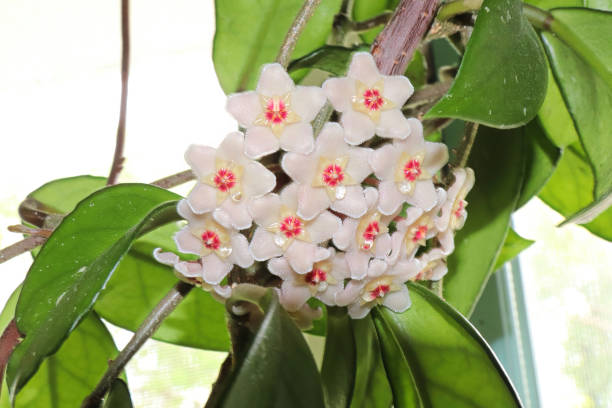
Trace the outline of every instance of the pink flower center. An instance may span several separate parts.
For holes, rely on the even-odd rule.
[[[465,203],[467,203],[463,200],[460,200],[459,203],[458,207],[455,211],[454,214],[456,218],[460,218],[464,215],[465,209]]]
[[[302,231],[303,226],[302,222],[299,218],[292,216],[288,216],[283,219],[280,226],[280,231],[288,238],[293,238],[299,235]]]
[[[369,241],[373,241],[379,233],[380,231],[379,223],[377,221],[373,221],[368,224],[364,231],[362,237],[363,235],[364,240]]]
[[[412,240],[413,242],[417,242],[425,238],[428,228],[426,225],[422,225],[418,227],[414,233]]]
[[[236,185],[237,179],[236,175],[230,170],[225,168],[220,168],[214,176],[214,182],[216,186],[220,191],[225,192],[229,191],[231,189]]]
[[[404,166],[403,172],[405,179],[406,179],[412,182],[416,180],[422,173],[420,161],[416,159],[412,159],[407,162]]]
[[[384,103],[384,100],[380,94],[378,89],[372,88],[374,89],[367,89],[363,94],[363,102],[366,108],[372,111],[376,111],[380,109]]]
[[[385,296],[389,291],[390,290],[390,286],[389,285],[381,284],[369,292],[369,293],[371,300],[375,300],[375,299],[380,297],[381,298]]]
[[[307,283],[314,286],[320,284],[318,283],[324,282],[327,280],[327,276],[326,272],[319,268],[314,268],[311,272],[307,273],[304,278],[306,283]]]
[[[276,124],[280,124],[286,120],[288,116],[288,111],[285,104],[282,100],[273,98],[267,104],[265,110],[265,117],[267,121]]]
[[[202,233],[201,238],[205,247],[208,249],[213,250],[218,250],[221,244],[218,234],[213,231],[209,230],[207,230]]]
[[[327,186],[331,187],[335,187],[343,181],[345,176],[344,175],[342,167],[336,164],[330,164],[323,170],[322,177],[323,181]]]

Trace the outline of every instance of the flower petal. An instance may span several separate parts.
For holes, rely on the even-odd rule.
[[[351,108],[352,97],[356,94],[355,81],[350,78],[331,78],[322,83],[322,89],[336,111],[341,112],[345,112]]]
[[[237,203],[230,199],[226,199],[223,203],[220,208],[215,209],[213,213],[213,218],[220,224],[227,228],[231,227],[238,230],[242,230],[250,227],[252,223],[252,217],[249,212],[247,204],[245,200]]]
[[[378,236],[376,240],[375,255],[378,258],[386,258],[390,253],[392,247],[391,242],[391,238],[390,234],[386,233]]]
[[[420,208],[426,211],[430,210],[437,204],[438,200],[438,196],[435,188],[431,179],[425,180],[419,180],[415,183],[415,187],[412,195],[404,195],[406,202],[412,205]]]
[[[329,158],[334,158],[344,156],[350,151],[350,148],[344,140],[344,132],[342,128],[338,123],[333,122],[329,122],[325,124],[317,138],[316,144],[317,148],[316,150],[317,156],[321,156]]]
[[[313,130],[311,124],[308,122],[301,122],[286,126],[283,131],[279,139],[281,148],[286,151],[303,154],[307,154],[313,151],[314,147],[314,143]]]
[[[353,218],[361,218],[367,211],[367,206],[361,185],[356,185],[352,186],[346,186],[346,193],[343,199],[339,200],[333,201],[331,207],[333,210],[349,216]]]
[[[259,95],[253,91],[246,92],[229,95],[226,105],[226,109],[238,122],[242,127],[249,127],[262,112],[262,107]]]
[[[355,250],[346,253],[345,258],[349,268],[351,274],[350,277],[354,279],[362,279],[366,277],[368,273],[368,267],[370,258],[370,254],[360,250]]]
[[[300,286],[294,285],[290,282],[284,281],[281,287],[281,293],[279,299],[280,303],[289,311],[293,312],[299,310],[306,302],[311,296],[309,288],[305,286]]]
[[[399,109],[394,109],[381,112],[379,122],[376,128],[376,132],[379,136],[383,137],[400,139],[404,139],[410,135],[411,129],[409,122],[404,116]]]
[[[283,205],[292,210],[296,210],[298,206],[298,193],[299,185],[296,183],[291,183],[286,186],[283,189],[280,193],[280,200]]]
[[[351,246],[351,243],[355,243],[355,235],[359,222],[360,221],[352,218],[346,218],[342,223],[341,227],[334,233],[333,238],[333,242],[336,247],[341,250],[345,250]]]
[[[153,256],[156,261],[163,264],[170,266],[174,266],[175,265],[180,261],[179,257],[175,254],[171,252],[162,252],[162,248],[156,248],[153,252]]]
[[[259,198],[251,200],[248,206],[249,212],[258,225],[266,227],[278,219],[280,212],[281,202],[280,197],[276,194],[268,194]]]
[[[276,185],[276,176],[262,164],[258,162],[250,161],[245,167],[243,176],[242,185],[245,195],[245,197],[258,197],[263,195],[272,191]]]
[[[423,165],[424,169],[432,176],[440,170],[448,161],[449,156],[448,153],[448,149],[446,145],[442,143],[425,142],[425,148],[426,152],[425,159]]]
[[[354,319],[361,319],[367,316],[373,305],[373,303],[372,302],[361,305],[360,302],[356,302],[348,306],[348,312],[350,317]]]
[[[414,92],[414,88],[409,79],[402,75],[397,75],[393,76],[384,76],[384,81],[383,96],[389,99],[397,108],[402,107],[407,100]]]
[[[364,190],[364,195],[366,199],[366,203],[368,207],[368,211],[375,210],[378,199],[378,191],[376,188],[372,187],[366,187]]]
[[[264,261],[282,255],[284,250],[274,243],[274,235],[261,227],[257,227],[249,247],[251,253],[256,261]]]
[[[315,256],[316,245],[298,240],[294,240],[289,246],[285,252],[285,256],[294,271],[299,274],[304,274],[312,270]]]
[[[314,188],[307,185],[300,185],[298,196],[299,198],[297,215],[306,220],[311,220],[325,210],[332,204],[324,188]]]
[[[345,306],[351,304],[357,300],[362,290],[366,283],[365,281],[351,280],[347,284],[343,291],[339,292],[336,296],[336,304],[340,306]]]
[[[268,96],[282,96],[294,90],[295,86],[293,81],[283,67],[277,63],[263,65],[261,73],[255,92]]]
[[[367,273],[367,276],[371,278],[377,277],[382,275],[388,270],[389,266],[386,262],[380,259],[375,258],[370,261]]]
[[[399,291],[392,292],[387,294],[384,298],[382,304],[393,311],[397,313],[401,313],[407,310],[411,305],[411,301],[409,295],[407,286],[402,285]]]
[[[341,226],[341,221],[339,218],[328,211],[324,211],[311,222],[306,227],[310,238],[313,243],[317,244],[332,238],[334,234]]]
[[[187,196],[187,202],[192,211],[197,214],[201,214],[212,211],[217,205],[217,191],[214,187],[198,182]]]
[[[212,254],[202,258],[202,263],[203,277],[204,281],[210,284],[215,285],[220,283],[231,270],[233,266],[232,263],[221,260],[216,254],[212,253]]]
[[[284,280],[287,280],[292,273],[293,272],[290,267],[289,263],[287,261],[283,256],[278,258],[273,258],[268,261],[267,265],[269,272],[275,275],[280,277]]]
[[[174,235],[174,239],[177,246],[177,248],[180,252],[198,255],[202,255],[201,254],[203,247],[202,242],[196,237],[192,234],[188,227],[184,227],[184,228],[180,230]]]
[[[358,79],[366,85],[371,86],[381,79],[381,76],[374,60],[371,54],[366,52],[359,52],[354,54],[349,68],[347,76],[351,78]]]
[[[233,233],[230,240],[232,251],[230,257],[232,262],[242,268],[246,268],[251,266],[254,261],[248,247],[249,243],[244,235],[237,233]]]
[[[326,102],[326,98],[325,94],[321,88],[313,86],[297,86],[291,96],[291,108],[302,120],[304,122],[311,123],[325,103]]]
[[[346,110],[341,117],[340,122],[345,131],[344,138],[346,142],[352,145],[358,145],[373,137],[375,133],[375,125],[368,116],[362,113],[351,110]]]
[[[301,184],[310,185],[314,178],[317,165],[317,161],[311,156],[305,156],[301,154],[291,153],[287,153],[283,155],[281,163],[282,169],[295,181]]]
[[[350,149],[349,154],[350,157],[346,168],[346,172],[351,175],[352,179],[357,183],[361,183],[365,178],[373,172],[369,164],[369,159],[373,152],[373,150],[368,148],[355,147]]]
[[[178,262],[175,266],[175,270],[185,277],[195,278],[199,278],[203,279],[203,270],[202,265],[198,262],[191,262],[184,261]]]
[[[386,144],[375,150],[371,155],[369,159],[369,163],[373,171],[378,178],[382,180],[392,180],[394,177],[394,172],[401,154],[401,151],[391,144]]]
[[[378,208],[380,212],[386,215],[390,215],[399,209],[401,205],[405,200],[405,195],[401,194],[396,185],[395,181],[382,181],[379,185],[379,203]]]
[[[227,135],[220,144],[217,150],[217,155],[227,160],[233,161],[240,164],[245,164],[248,160],[244,154],[244,142],[245,136],[240,132],[232,132]]]
[[[200,179],[214,172],[215,170],[215,165],[216,149],[207,146],[195,145],[190,145],[185,154],[185,160],[192,169],[196,176],[196,177]]]
[[[253,159],[257,159],[269,154],[273,153],[279,150],[280,146],[278,138],[274,135],[270,129],[265,127],[255,126],[247,129],[245,139],[244,151],[245,155]]]
[[[437,236],[439,242],[441,246],[442,250],[445,255],[449,255],[453,252],[455,247],[454,242],[454,236],[453,232],[449,229],[445,230]]]
[[[419,272],[421,268],[421,263],[413,258],[409,258],[411,259],[399,261],[392,269],[391,274],[396,275],[396,282],[403,283],[415,277]]]

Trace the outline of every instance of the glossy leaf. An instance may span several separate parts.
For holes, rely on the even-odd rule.
[[[497,270],[501,267],[507,262],[511,260],[516,257],[519,253],[531,246],[535,241],[523,238],[519,235],[512,229],[510,229],[507,235],[502,248],[497,259],[493,270]]]
[[[109,393],[104,402],[103,408],[132,408],[133,406],[131,398],[127,384],[123,380],[119,379],[115,379],[112,383]]]
[[[287,32],[304,2],[300,0],[264,0],[255,2],[250,0],[215,0],[216,29],[213,47],[213,61],[221,86],[226,93],[230,93],[254,88],[262,65],[274,61]],[[324,45],[331,31],[333,19],[340,8],[341,0],[326,0],[321,3],[300,36],[291,58],[298,58]]]
[[[279,303],[276,295],[272,290],[268,290],[266,295],[258,304],[264,312],[264,316],[251,341],[248,349],[237,353],[240,359],[235,366],[223,394],[214,406],[235,408],[248,407],[289,407],[320,408],[324,407],[323,393],[319,374],[313,357],[300,331]]]
[[[327,333],[321,375],[326,408],[347,408],[350,404],[355,382],[356,358],[355,341],[351,324],[351,320],[347,313],[346,308],[327,307]]]
[[[355,384],[351,404],[351,408],[360,408],[364,407],[373,408],[390,408],[393,401],[392,391],[386,376],[375,326],[370,315],[358,320],[351,319],[351,323],[353,334],[355,340],[356,362]]]
[[[380,306],[378,312],[390,328],[400,347],[403,355],[410,360],[413,372],[422,386],[419,390],[424,400],[428,401],[428,406],[438,407],[469,408],[479,407],[488,408],[520,407],[519,398],[504,370],[486,342],[469,322],[453,308],[421,285],[408,282],[412,303],[412,307],[400,315]]]
[[[98,191],[79,203],[75,209],[60,224],[38,254],[24,282],[16,312],[17,325],[26,338],[14,351],[6,371],[12,398],[16,395],[38,368],[43,358],[56,351],[68,335],[92,307],[100,291],[109,278],[117,264],[137,237],[158,226],[179,219],[176,210],[176,195],[165,190],[147,185],[133,184],[122,184]]]
[[[517,206],[518,209],[525,204],[540,191],[552,175],[556,165],[561,156],[561,150],[554,146],[545,135],[535,119],[524,127],[525,139],[525,171],[524,180]]]
[[[288,67],[289,72],[305,68],[316,68],[332,74],[334,76],[345,76],[353,53],[360,51],[368,51],[370,46],[361,46],[353,48],[348,48],[337,46],[326,45],[298,59],[292,61]]]
[[[543,189],[539,192],[539,196],[545,203],[564,216],[568,217],[585,207],[594,199],[592,194],[594,182],[592,171],[578,145],[573,145],[565,149],[554,173]],[[592,233],[612,242],[612,208],[609,208],[592,221],[583,225]]]
[[[612,14],[590,10],[572,9],[574,10],[555,10],[554,17],[566,19],[568,24],[589,24],[587,28],[572,27],[567,29],[574,31],[581,41],[579,45],[595,55],[590,62],[585,61],[553,35],[543,33],[543,40],[550,59],[552,68],[579,135],[582,145],[593,168],[595,179],[594,197],[600,199],[612,193],[612,139],[610,132],[612,128],[612,116],[608,114],[612,109],[612,66],[612,54],[606,42],[612,35]],[[596,69],[595,62],[608,67]],[[602,50],[597,50],[597,46],[602,46]]]
[[[502,247],[509,227],[510,217],[516,206],[522,188],[524,169],[523,138],[523,128],[503,131],[480,126],[467,166],[474,168],[476,180],[474,187],[467,197],[468,205],[468,216],[465,226],[455,236],[455,251],[448,259],[449,272],[444,283],[444,298],[463,314],[469,316],[494,267],[497,256]]]
[[[48,208],[59,214],[66,214],[73,210],[76,205],[84,198],[96,191],[106,186],[106,178],[87,175],[78,176],[54,180],[43,185],[27,196],[33,198],[42,203]]]
[[[372,310],[373,318],[380,344],[382,357],[389,382],[393,391],[393,397],[394,407],[399,408],[419,408],[431,405],[426,396],[421,394],[425,385],[420,381],[422,377],[417,373],[413,371],[416,366],[410,355],[403,350],[395,334],[383,314],[382,315],[377,308]]]
[[[547,73],[545,56],[536,34],[522,13],[521,0],[500,1],[494,0],[485,0],[482,5],[456,78],[448,93],[428,112],[425,118],[447,117],[456,118],[479,123],[498,128],[509,128],[519,126],[528,122],[537,114],[546,92]]]

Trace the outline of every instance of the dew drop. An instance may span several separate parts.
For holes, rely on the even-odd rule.
[[[399,185],[399,190],[402,194],[406,194],[410,192],[412,189],[411,183],[406,181],[402,181]]]
[[[232,252],[232,248],[228,246],[223,246],[218,249],[219,254],[223,257],[228,257]]]
[[[237,192],[236,192],[231,195],[231,199],[235,202],[237,202],[241,201],[242,197],[242,193],[239,191]]]
[[[370,250],[372,248],[373,244],[373,240],[365,240],[363,244],[362,245],[362,249],[366,250]]]
[[[280,233],[276,233],[274,238],[274,242],[277,246],[282,247],[284,246],[287,241],[287,238]]]
[[[320,292],[325,291],[328,287],[328,283],[326,282],[320,282],[318,286],[318,291]]]
[[[346,187],[342,185],[335,187],[335,195],[336,199],[340,200],[344,198],[346,195]]]

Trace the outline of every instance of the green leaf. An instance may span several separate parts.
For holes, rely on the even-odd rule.
[[[388,408],[392,405],[393,399],[392,391],[386,376],[375,326],[370,315],[358,320],[351,319],[351,323],[357,359],[356,364],[355,382],[353,396],[351,402],[351,408],[360,408],[364,407],[373,408]]]
[[[78,176],[54,180],[43,185],[28,195],[42,203],[48,208],[59,214],[66,214],[73,210],[76,205],[84,198],[96,191],[106,186],[106,178],[87,175]]]
[[[572,145],[565,149],[554,173],[548,182],[539,194],[539,198],[552,208],[567,218],[585,207],[594,199],[592,194],[594,182],[592,170],[586,160],[579,145]],[[596,235],[612,242],[612,208],[609,208],[593,220],[583,226]]]
[[[161,247],[166,251],[172,248],[147,242],[149,236],[145,236],[136,242],[130,251],[124,258],[102,292],[94,307],[97,313],[106,320],[120,327],[133,331],[137,329],[148,314],[177,281],[172,269],[155,261],[151,255],[154,248]],[[196,288],[185,299],[165,320],[152,338],[170,343],[204,349],[225,351],[229,350],[229,339],[223,305],[212,298],[210,294]]]
[[[216,28],[213,47],[213,59],[218,78],[224,91],[230,93],[254,88],[262,65],[274,61],[287,32],[298,12],[303,4],[303,0],[261,0],[256,2],[249,0],[215,0]],[[331,31],[333,19],[340,7],[342,0],[326,0],[321,3],[307,24],[299,39],[292,55],[293,59],[298,58],[324,45]]]
[[[292,72],[299,69],[308,68],[316,68],[330,73],[334,76],[345,76],[353,53],[360,51],[369,51],[369,46],[360,46],[353,48],[347,48],[338,46],[326,45],[302,57],[292,61],[288,67],[288,71]]]
[[[571,35],[574,40],[571,46],[581,48],[580,55],[549,33],[542,33],[543,39],[556,79],[574,122],[584,149],[593,168],[595,179],[594,198],[601,199],[612,193],[612,138],[609,133],[612,126],[612,116],[608,114],[612,109],[612,54],[607,43],[608,39],[612,37],[612,13],[585,9],[561,9],[552,11],[554,16]]]
[[[425,85],[427,81],[427,62],[425,58],[421,52],[417,50],[414,54],[413,57],[408,66],[405,73],[405,76],[408,77],[415,89],[419,89]]]
[[[519,398],[510,381],[490,347],[471,324],[453,308],[424,287],[410,282],[408,286],[411,294],[412,306],[406,312],[399,314],[382,307],[378,307],[378,313],[386,323],[397,340],[403,355],[410,360],[412,371],[417,376],[422,387],[418,390],[431,407],[472,408],[476,407],[489,408],[521,407]]]
[[[494,0],[485,0],[480,10],[462,62],[455,80],[449,92],[426,114],[425,118],[447,117],[456,118],[479,123],[496,128],[506,128],[517,127],[530,121],[537,113],[545,97],[547,77],[546,62],[545,56],[536,34],[522,13],[521,0],[498,1]]]
[[[535,119],[524,127],[525,137],[525,171],[524,180],[517,206],[518,209],[525,204],[540,191],[553,174],[555,167],[561,156],[561,151],[553,145],[545,135]]]
[[[449,272],[444,283],[444,295],[446,300],[466,316],[470,315],[493,269],[498,254],[501,249],[509,227],[510,217],[515,208],[522,187],[524,170],[523,128],[504,131],[480,126],[468,164],[475,172],[476,181],[473,189],[467,197],[468,205],[468,216],[465,226],[455,236],[455,251],[448,259]]]
[[[525,4],[526,3],[530,4],[542,9],[547,9],[562,7],[579,7],[584,5],[584,0],[525,0]]]
[[[347,408],[350,404],[355,382],[356,358],[355,341],[350,319],[345,308],[333,307],[327,307],[327,333],[321,375],[326,408]]]
[[[66,216],[40,251],[28,273],[17,306],[16,321],[20,331],[26,335],[25,339],[14,351],[7,369],[7,376],[12,399],[38,369],[43,358],[56,351],[68,335],[92,307],[100,291],[109,278],[117,264],[137,237],[156,227],[177,219],[176,202],[177,195],[162,189],[148,185],[134,184],[122,184],[98,191],[79,203],[73,212]]]
[[[109,393],[104,403],[103,408],[132,408],[133,406],[131,398],[127,384],[123,380],[119,379],[115,379],[112,383]]]
[[[355,0],[353,7],[353,21],[364,21],[382,14],[387,11],[393,11],[399,2],[399,0]],[[371,43],[382,30],[384,26],[381,25],[365,32],[361,33],[362,38],[367,44]]]
[[[399,408],[417,408],[431,405],[426,396],[420,395],[425,385],[420,381],[422,377],[413,371],[416,366],[410,355],[405,353],[384,315],[380,313],[378,307],[372,310],[373,318],[381,348],[382,357],[389,382],[393,391],[393,397],[394,407]]]
[[[531,246],[535,241],[526,239],[517,234],[513,229],[510,229],[507,235],[502,248],[497,259],[493,270],[497,270],[503,266],[507,262],[511,260],[516,257],[519,253]]]
[[[236,354],[238,359],[222,395],[214,406],[235,408],[248,407],[298,407],[311,408],[324,407],[323,393],[319,374],[313,357],[300,331],[279,303],[276,294],[271,290],[267,290],[265,296],[257,302],[264,314],[262,322],[254,333],[247,350],[242,350]],[[232,299],[228,300],[228,308],[237,300],[242,300],[235,288]]]
[[[22,389],[16,399],[14,408],[53,408],[78,407],[86,396],[91,392],[107,369],[109,360],[116,357],[118,353],[111,336],[104,325],[94,313],[87,315],[74,330],[56,353],[44,359],[38,371]],[[1,400],[0,408],[9,408],[8,400]]]

